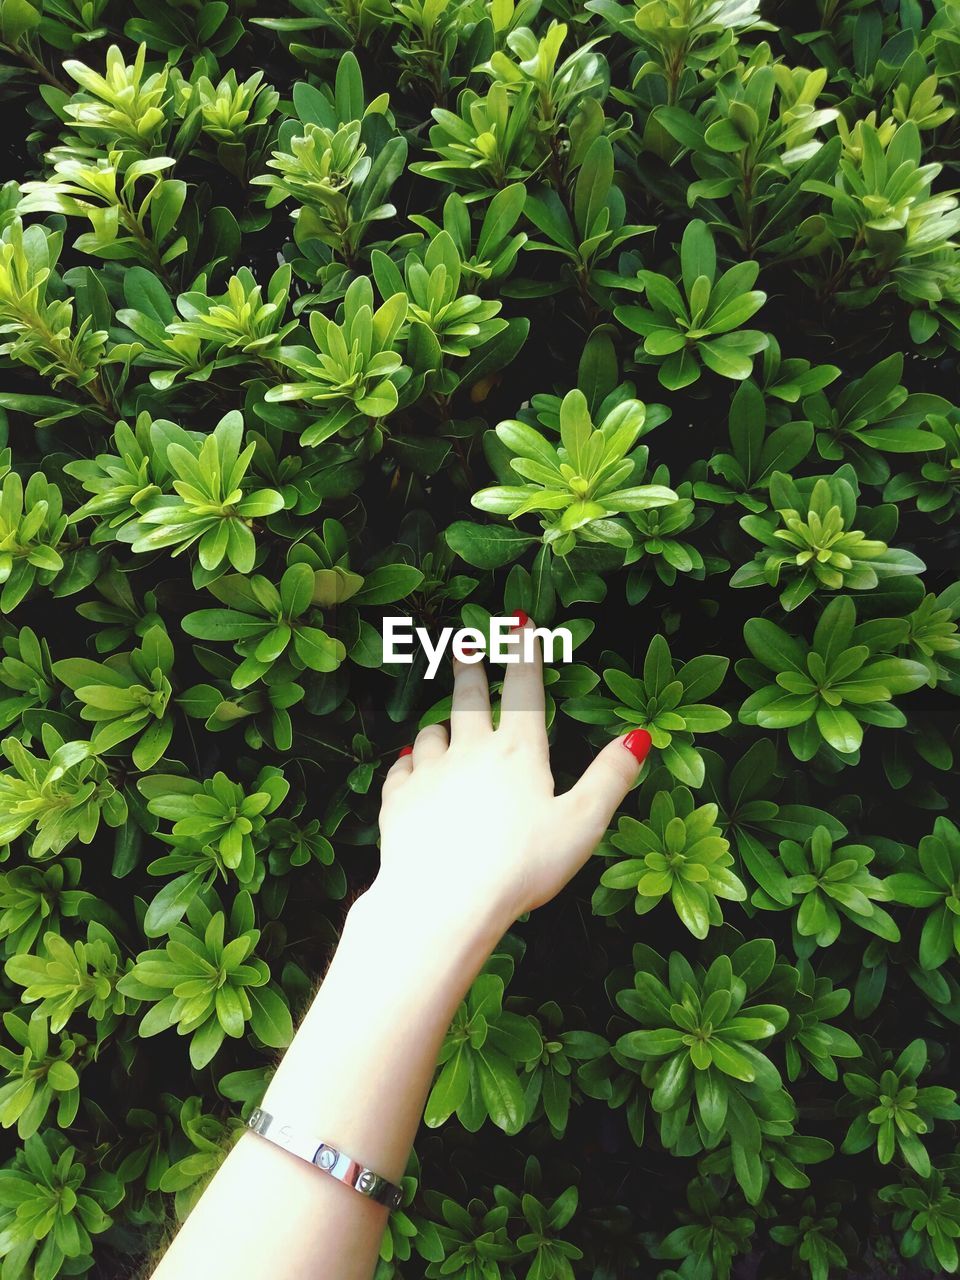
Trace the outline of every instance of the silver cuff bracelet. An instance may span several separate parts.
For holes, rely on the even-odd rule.
[[[403,1193],[401,1188],[334,1147],[298,1130],[297,1126],[257,1108],[252,1113],[247,1123],[249,1128],[265,1138],[341,1181],[363,1195],[393,1210],[399,1206]]]

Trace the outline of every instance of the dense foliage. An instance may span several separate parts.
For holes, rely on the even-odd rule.
[[[347,902],[374,874],[378,781],[401,745],[449,710],[449,673],[382,663],[380,618],[398,610],[431,629],[517,610],[574,632],[574,663],[548,671],[550,730],[561,788],[611,734],[645,725],[656,748],[607,839],[567,893],[509,932],[452,1023],[377,1275],[475,1280],[704,1279],[956,1274],[960,1221],[955,1049],[960,1018],[960,795],[955,772],[960,681],[960,180],[960,0],[189,0],[0,0],[0,73],[13,177],[0,191],[0,729],[1,1122],[17,1149],[0,1172],[2,1278],[127,1274],[189,1208],[262,1089],[333,948]]]

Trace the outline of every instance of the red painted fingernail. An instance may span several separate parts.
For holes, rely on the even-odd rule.
[[[520,610],[514,615],[515,625],[518,629],[523,627],[530,621],[529,616],[524,611]]]
[[[413,754],[413,746],[404,746],[398,754],[398,758]]]
[[[652,741],[650,733],[643,728],[632,731],[622,738],[622,744],[636,759],[640,764],[644,761],[650,749]]]
[[[461,648],[461,652],[464,657],[473,656],[480,651],[477,646],[467,645],[463,645]]]

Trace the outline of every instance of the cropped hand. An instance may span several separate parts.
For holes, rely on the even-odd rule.
[[[438,909],[470,915],[491,912],[505,930],[519,915],[552,899],[582,866],[598,844],[612,816],[634,782],[651,743],[649,735],[641,729],[607,743],[569,792],[555,795],[546,729],[541,644],[533,637],[531,661],[521,661],[506,665],[497,729],[493,727],[488,684],[483,662],[469,664],[456,660],[449,731],[439,723],[422,728],[413,745],[391,767],[384,782],[380,818],[382,867],[377,880],[398,892],[425,895]],[[533,626],[523,614],[521,626]]]
[[[300,1127],[396,1183],[402,1178],[443,1041],[455,1012],[495,946],[518,915],[551,899],[586,861],[633,781],[649,746],[649,735],[638,729],[604,748],[569,793],[555,796],[545,729],[541,650],[537,641],[530,661],[507,665],[496,731],[483,664],[457,663],[449,732],[437,725],[421,730],[410,753],[401,755],[384,782],[381,815],[381,868],[371,887],[353,902],[323,982],[260,1103],[270,1115],[294,1117]],[[219,1169],[158,1266],[154,1280],[264,1280],[298,1280],[321,1273],[329,1280],[367,1280],[375,1271],[384,1229],[384,1208],[276,1146],[246,1132]]]

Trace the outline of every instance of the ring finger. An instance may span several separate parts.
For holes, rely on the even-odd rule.
[[[414,742],[413,755],[413,763],[414,769],[424,764],[442,757],[448,748],[449,740],[446,728],[441,724],[431,724],[422,729],[418,734]]]

